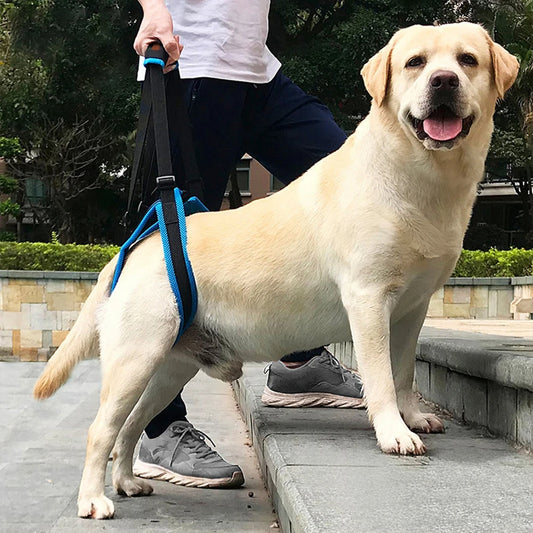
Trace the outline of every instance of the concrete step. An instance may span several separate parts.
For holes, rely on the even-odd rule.
[[[265,382],[262,365],[246,365],[243,377],[235,385],[236,394],[253,439],[253,444],[285,533],[290,533],[411,532],[531,532],[533,521],[533,457],[522,451],[518,451],[504,441],[490,437],[483,429],[474,429],[446,417],[446,434],[422,436],[428,448],[428,455],[420,457],[402,457],[385,455],[377,448],[375,436],[364,411],[321,408],[297,409],[270,408],[263,405],[260,399]]]
[[[424,328],[417,347],[417,386],[423,397],[436,403],[449,411],[459,420],[485,427],[493,433],[528,449],[533,449],[533,339],[430,328]]]
[[[433,402],[452,413],[458,420],[485,427],[494,434],[528,449],[533,450],[533,321],[459,321],[428,321],[438,327],[423,327],[417,347],[416,378],[417,388],[424,398]],[[333,345],[331,349],[342,363],[349,368],[356,368],[357,363],[351,342],[338,345]],[[491,330],[499,334],[488,334]]]

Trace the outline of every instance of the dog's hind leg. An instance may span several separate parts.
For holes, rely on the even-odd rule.
[[[132,470],[132,462],[135,445],[141,433],[151,419],[163,410],[184,386],[198,371],[198,367],[185,359],[177,349],[173,349],[151,379],[146,389],[118,435],[113,452],[113,486],[118,493],[130,496],[151,494],[152,490],[151,484],[134,476]]]
[[[117,340],[106,347],[102,346],[103,369],[102,388],[100,406],[96,417],[89,430],[86,459],[78,499],[78,516],[89,517],[100,519],[111,518],[114,513],[113,503],[104,494],[104,486],[107,461],[120,429],[142,394],[170,348],[172,341],[171,337],[165,342],[158,342],[154,331],[153,337],[142,342],[121,342]]]

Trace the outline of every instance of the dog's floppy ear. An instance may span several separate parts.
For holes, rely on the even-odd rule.
[[[368,61],[363,67],[361,73],[366,88],[368,92],[379,107],[382,103],[387,93],[387,89],[390,73],[390,62],[393,45],[389,43]]]
[[[492,60],[495,84],[497,89],[498,97],[503,98],[504,94],[513,84],[517,76],[519,69],[519,63],[516,57],[508,52],[500,45],[496,43],[489,38],[489,46]]]

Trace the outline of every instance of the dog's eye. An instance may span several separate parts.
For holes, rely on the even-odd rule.
[[[422,66],[425,64],[425,58],[421,56],[416,56],[412,58],[406,63],[406,68],[414,68]]]
[[[471,66],[477,66],[478,62],[476,58],[471,54],[466,53],[464,54],[460,54],[458,58],[459,62],[464,65]]]

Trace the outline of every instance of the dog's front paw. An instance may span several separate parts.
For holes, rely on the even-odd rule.
[[[118,494],[129,496],[137,496],[150,495],[153,491],[152,485],[144,480],[131,476],[129,477],[125,477],[118,479],[114,479],[113,484],[115,489]]]
[[[378,437],[378,444],[383,452],[392,454],[409,455],[421,455],[426,452],[426,448],[421,439],[414,433],[408,430],[404,432],[395,434]]]
[[[426,433],[443,433],[445,430],[444,425],[441,419],[432,413],[424,413],[417,411],[403,416],[406,423],[411,430]]]
[[[104,519],[108,519],[114,517],[114,506],[112,501],[104,495],[102,495],[91,497],[80,497],[78,500],[78,516],[83,518]]]
[[[420,455],[426,452],[425,446],[419,436],[412,432],[408,428],[400,417],[389,416],[377,417],[373,420],[379,447],[386,453],[406,455]]]

